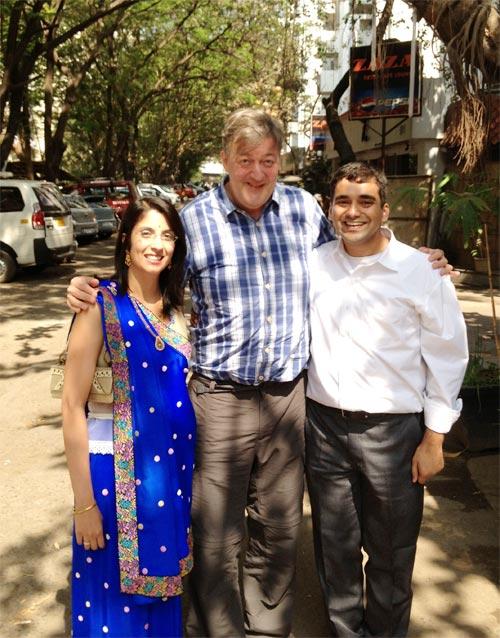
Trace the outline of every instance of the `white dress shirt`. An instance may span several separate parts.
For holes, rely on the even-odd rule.
[[[446,433],[459,416],[463,402],[457,398],[468,359],[466,329],[453,284],[431,267],[426,255],[398,241],[388,229],[383,230],[391,235],[389,244],[383,252],[369,257],[353,258],[346,253],[342,241],[327,243],[314,250],[310,269],[311,287],[311,359],[308,376],[307,396],[324,405],[352,411],[363,411],[371,413],[414,413],[424,411],[425,426],[437,432]]]

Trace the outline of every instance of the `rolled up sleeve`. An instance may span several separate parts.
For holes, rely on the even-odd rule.
[[[463,403],[458,397],[468,361],[468,350],[466,325],[456,295],[454,287],[448,277],[443,277],[436,283],[421,310],[421,352],[427,368],[426,386],[424,394],[424,418],[426,427],[436,432],[445,433],[449,431],[455,421],[459,418]]]

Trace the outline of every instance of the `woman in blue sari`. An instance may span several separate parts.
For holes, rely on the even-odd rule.
[[[187,330],[181,310],[183,300],[182,277],[186,247],[182,225],[174,207],[158,198],[143,198],[126,209],[118,234],[115,252],[115,277],[100,284],[97,305],[76,316],[69,340],[62,405],[65,448],[74,496],[74,527],[72,581],[72,628],[74,637],[182,637],[181,593],[183,576],[189,572],[192,562],[190,524],[191,484],[194,456],[195,421],[186,386],[189,349]],[[98,357],[103,345],[110,354],[113,379],[113,404],[93,403],[86,405]]]

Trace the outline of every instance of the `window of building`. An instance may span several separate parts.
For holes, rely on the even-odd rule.
[[[385,173],[388,175],[418,175],[418,155],[406,153],[407,154],[386,156],[385,161]]]
[[[333,2],[333,7],[331,6],[329,7],[329,11],[325,11],[323,14],[323,22],[322,26],[323,30],[330,31],[334,31],[337,27],[337,21],[336,2]]]
[[[338,67],[338,57],[339,57],[337,52],[330,52],[332,53],[327,53],[323,59],[323,63],[322,66],[323,70],[336,70]]]

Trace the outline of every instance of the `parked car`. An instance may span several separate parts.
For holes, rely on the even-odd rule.
[[[65,194],[63,196],[70,210],[73,221],[74,233],[77,240],[89,239],[90,240],[97,238],[99,230],[95,213],[85,201],[79,195],[71,195]]]
[[[180,202],[180,198],[174,190],[167,187],[162,186],[154,184],[146,183],[142,183],[137,185],[138,190],[143,197],[148,195],[153,196],[159,197],[168,201],[174,205],[178,204]]]
[[[21,179],[9,179],[5,173],[5,178],[0,178],[0,283],[5,283],[14,279],[18,267],[33,266],[42,266],[61,262],[65,259],[70,259],[75,255],[76,245],[74,240],[72,218],[68,208],[55,185],[49,182]]]
[[[160,185],[160,187],[165,193],[169,195],[173,204],[176,205],[180,203],[180,199],[178,195],[172,186],[164,185]]]
[[[112,233],[116,231],[118,226],[118,219],[114,209],[109,206],[100,196],[88,195],[82,198],[92,209],[94,212],[97,220],[99,232],[99,237],[104,238],[110,237]]]
[[[209,189],[205,188],[203,184],[189,181],[191,182],[187,182],[186,186],[192,188],[195,193],[196,196]]]
[[[65,192],[72,192],[76,189],[80,195],[85,196],[93,195],[101,197],[107,204],[115,210],[120,219],[130,202],[135,201],[139,196],[136,185],[132,181],[124,180],[113,180],[105,178],[96,178],[80,182],[67,188]]]
[[[182,201],[189,199],[194,198],[197,194],[193,188],[185,184],[174,184],[174,189]]]

